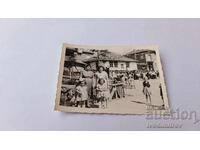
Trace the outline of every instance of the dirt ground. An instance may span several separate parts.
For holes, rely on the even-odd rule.
[[[146,99],[142,91],[143,87],[142,83],[144,82],[140,80],[135,80],[135,88],[129,89],[131,88],[126,88],[125,91],[125,98],[113,99],[108,102],[108,108],[106,109],[116,109],[116,108],[120,109],[124,109],[129,110],[129,109],[140,110],[145,110],[146,108]],[[160,91],[159,87],[160,81],[159,79],[151,79],[153,80],[148,80],[150,81],[152,94],[151,97],[152,101],[152,105],[156,107],[162,106],[163,105],[163,101],[160,95]]]

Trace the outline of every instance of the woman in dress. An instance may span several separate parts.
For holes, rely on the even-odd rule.
[[[104,66],[103,65],[99,65],[98,71],[95,73],[95,77],[96,81],[95,80],[94,86],[96,87],[98,83],[100,78],[103,78],[105,80],[105,84],[108,86],[109,81],[107,72],[104,71]]]
[[[85,79],[87,86],[88,91],[88,95],[89,99],[92,99],[93,97],[93,89],[92,88],[93,84],[93,80],[94,74],[92,70],[91,66],[87,65],[86,67],[82,72],[82,73],[81,77]]]
[[[98,84],[100,79],[103,79],[105,83],[107,89],[109,89],[109,80],[107,72],[104,71],[104,66],[103,65],[99,65],[98,71],[95,73],[95,78],[93,84],[93,86],[96,90],[97,84]]]

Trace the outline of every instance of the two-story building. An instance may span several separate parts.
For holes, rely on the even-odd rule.
[[[137,60],[123,56],[120,55],[109,51],[107,50],[102,50],[104,51],[99,51],[99,53],[97,55],[86,60],[84,62],[90,65],[92,69],[93,70],[97,70],[98,63],[104,64],[104,67],[109,69],[109,71],[120,72],[132,71],[137,70]]]
[[[152,71],[158,71],[156,56],[156,52],[155,50],[145,49],[135,49],[130,52],[124,55],[125,56],[129,58],[130,58],[134,59],[138,61],[137,66],[138,70],[147,71],[151,70]]]

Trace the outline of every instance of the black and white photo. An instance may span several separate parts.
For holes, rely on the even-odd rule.
[[[68,112],[91,113],[125,114],[146,114],[151,111],[157,110],[164,113],[168,113],[169,106],[166,89],[158,48],[157,46],[146,46],[142,47],[124,46],[83,46],[64,44],[62,52],[58,82],[55,109],[61,111]]]

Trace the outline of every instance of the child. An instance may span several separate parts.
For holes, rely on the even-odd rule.
[[[62,87],[61,90],[60,104],[61,105],[65,105],[65,103],[67,99],[67,88],[66,87]]]
[[[96,91],[97,89],[97,97],[100,101],[102,109],[103,108],[107,107],[107,102],[109,98],[109,92],[108,87],[104,79],[102,78],[100,78],[98,83],[97,86]],[[105,106],[104,104],[105,101]]]
[[[83,107],[84,104],[86,108],[87,106],[88,108],[88,102],[87,104],[88,98],[88,94],[87,90],[88,92],[87,88],[86,83],[84,79],[80,79],[79,84],[76,88],[76,107],[81,106],[79,107]]]
[[[129,79],[130,88],[133,89],[134,88],[135,90],[135,87],[134,80],[132,76],[130,76]]]
[[[75,97],[74,90],[70,89],[67,90],[67,91],[65,103],[66,106],[73,106],[75,103]]]
[[[148,106],[150,107],[151,105],[151,95],[150,84],[147,77],[144,78],[143,87],[143,92],[146,97],[147,105]]]

